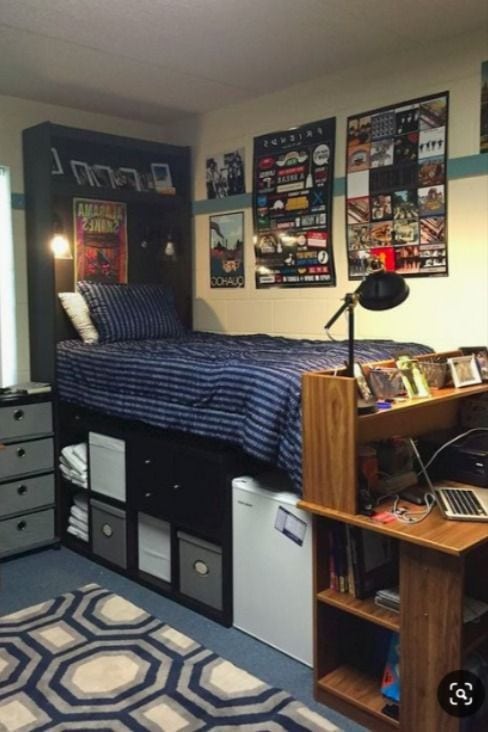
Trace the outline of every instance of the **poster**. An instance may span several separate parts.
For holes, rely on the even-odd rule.
[[[241,288],[245,286],[244,267],[244,213],[239,211],[234,213],[211,216],[209,220],[210,258],[210,282],[211,288]]]
[[[206,160],[206,177],[207,199],[223,198],[234,195],[245,193],[244,149],[240,149],[235,151],[214,155]]]
[[[481,108],[480,131],[480,153],[488,153],[488,60],[482,63],[481,68]]]
[[[346,233],[349,279],[359,279],[366,275],[371,258],[379,259],[387,270],[397,272],[407,277],[444,276],[448,274],[447,251],[447,190],[446,179],[448,112],[448,91],[349,117],[347,123],[346,169]]]
[[[73,199],[73,208],[75,251],[75,280],[87,280],[95,282],[116,283],[122,283],[127,282],[127,233],[126,204],[117,202],[78,198]]]
[[[332,195],[335,137],[335,118],[310,123],[290,130],[263,135],[254,139],[253,192],[253,208],[256,269],[256,288],[279,287],[311,287],[336,285],[331,236]]]

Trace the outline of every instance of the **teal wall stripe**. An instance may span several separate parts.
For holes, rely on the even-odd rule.
[[[488,153],[449,159],[447,166],[447,174],[448,180],[453,180],[482,175],[488,175]],[[239,195],[221,199],[199,200],[193,202],[192,209],[194,215],[209,214],[250,208],[252,204],[252,193],[246,193]],[[25,197],[23,193],[12,193],[11,198],[12,209],[22,211],[25,207]],[[333,192],[334,196],[340,196],[345,195],[346,185],[345,177],[335,178]]]

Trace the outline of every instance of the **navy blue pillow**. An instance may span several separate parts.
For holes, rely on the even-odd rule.
[[[184,330],[175,309],[172,293],[161,285],[143,284],[102,284],[83,281],[78,283],[78,289],[85,299],[99,334],[99,342],[110,342],[130,340],[153,339],[180,336]]]

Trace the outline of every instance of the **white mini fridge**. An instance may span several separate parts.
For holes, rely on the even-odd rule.
[[[245,476],[233,479],[233,568],[234,626],[310,666],[313,660],[312,643],[313,624],[312,593],[312,566],[311,517],[296,507],[298,496],[284,489],[290,486],[286,478],[271,472],[255,478]]]

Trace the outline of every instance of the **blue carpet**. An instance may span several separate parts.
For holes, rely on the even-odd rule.
[[[4,562],[0,567],[0,616],[52,598],[89,583],[94,582],[130,600],[138,606],[226,658],[271,685],[285,690],[308,706],[332,721],[346,732],[365,732],[365,728],[326,707],[315,702],[312,695],[313,682],[311,669],[234,628],[227,629],[118,574],[102,567],[62,547],[60,552],[52,549],[27,555]]]

